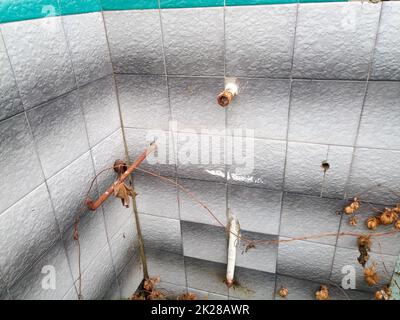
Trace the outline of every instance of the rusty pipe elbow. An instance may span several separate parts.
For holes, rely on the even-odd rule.
[[[227,90],[223,90],[218,96],[217,99],[218,104],[222,107],[227,107],[233,99],[234,95],[231,91]]]
[[[217,100],[218,104],[222,107],[226,107],[230,104],[233,99],[234,96],[238,94],[238,82],[236,78],[225,78],[225,86],[223,91],[217,96]]]

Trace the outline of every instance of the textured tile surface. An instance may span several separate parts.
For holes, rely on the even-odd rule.
[[[289,76],[291,69],[293,45],[296,17],[296,5],[274,6],[250,6],[230,7],[226,9],[225,25],[226,39],[226,65],[228,75],[233,76],[285,77]]]
[[[196,223],[181,221],[182,232],[184,252],[184,256],[221,263],[226,263],[227,259],[227,234],[224,228],[220,227]]]
[[[82,273],[86,271],[92,263],[95,258],[107,243],[107,239],[104,224],[104,219],[99,210],[96,214],[90,213],[81,217],[78,230],[79,232],[80,247],[81,253],[81,267]],[[67,250],[67,254],[71,267],[74,280],[78,279],[78,250],[77,245],[73,238],[74,234],[74,226],[65,232],[63,236]]]
[[[224,89],[224,80],[217,78],[180,78],[170,77],[169,82],[170,101],[172,112],[172,118],[178,122],[178,130],[184,132],[192,132],[193,130],[200,134],[200,130],[205,130],[210,134],[215,133],[220,134],[224,134],[225,124],[225,109],[220,107],[217,103],[216,99],[218,94]]]
[[[123,122],[125,127],[156,129],[168,130],[169,125],[168,121],[170,117],[169,101],[168,99],[166,79],[164,76],[147,76],[125,75],[117,75],[117,81],[119,97],[122,111]]]
[[[117,130],[121,126],[114,84],[112,77],[107,77],[84,86],[79,89],[79,99],[82,106],[87,129],[89,142],[92,147],[106,137]]]
[[[400,121],[400,82],[370,82],[369,84],[360,127],[359,137],[357,143],[358,146],[400,149],[400,131],[394,129],[393,124]]]
[[[194,289],[192,288],[188,288],[188,292],[190,293],[194,293],[196,296],[198,301],[199,300],[226,300],[229,298],[226,296],[209,292],[201,290]]]
[[[315,300],[315,293],[321,284],[307,280],[302,279],[298,279],[291,277],[281,275],[277,275],[277,279],[276,288],[277,292],[275,294],[275,299],[280,300]],[[277,294],[281,287],[287,288],[289,292],[286,298],[282,298]]]
[[[141,164],[141,168],[166,176],[175,176],[176,172],[175,168],[176,158],[174,148],[174,139],[172,136],[172,132],[157,130],[150,130],[126,128],[125,130],[129,155],[130,159],[133,161],[147,149],[152,141],[156,141],[157,147],[157,152],[149,155]]]
[[[285,187],[286,191],[303,193],[315,195],[321,195],[329,197],[343,197],[345,187],[350,168],[353,148],[348,147],[330,146],[313,144],[293,143],[289,142],[286,168]],[[329,168],[326,172],[324,178],[324,170],[321,166],[323,161],[329,162]]]
[[[380,5],[365,3],[355,2],[353,3],[326,3],[309,5],[302,3],[299,7],[294,56],[293,75],[296,78],[341,79],[366,79],[378,25]]]
[[[177,138],[177,173],[178,177],[223,182],[225,181],[225,152],[225,141],[223,136],[217,135],[198,134],[190,133],[183,133],[179,132]]]
[[[295,81],[292,87],[289,130],[289,139],[305,142],[324,143],[328,144],[353,145],[355,140],[365,91],[365,83],[359,82],[304,81]]]
[[[178,196],[176,186],[170,183],[153,176],[139,173],[134,175],[134,184],[137,195],[136,200],[139,213],[143,213],[170,218],[179,219]]]
[[[286,139],[286,135],[288,118],[288,113],[290,89],[289,80],[248,79],[239,79],[239,95],[235,97],[231,104],[227,109],[227,119],[228,129],[233,131],[239,129],[247,129],[254,130],[254,137],[259,138]]]
[[[178,254],[182,254],[182,245],[181,228],[179,220],[166,218],[162,217],[153,216],[145,214],[140,214],[139,216],[145,248],[148,248],[162,250]]]
[[[400,80],[400,50],[398,44],[400,40],[400,21],[398,18],[400,14],[400,3],[393,1],[382,4],[382,14],[381,19],[374,56],[374,61],[372,75],[372,79],[383,80]]]
[[[120,300],[121,298],[120,289],[117,280],[116,280],[112,282],[111,287],[108,288],[107,290],[108,290],[103,298],[103,300]]]
[[[339,231],[340,217],[336,212],[337,210],[341,209],[342,203],[340,200],[306,196],[291,194],[284,195],[281,222],[280,235],[288,237],[300,237],[325,233],[331,233],[335,234]],[[336,244],[336,236],[315,239],[311,239],[308,241],[334,245]]]
[[[180,184],[200,201],[206,203],[209,208],[221,223],[226,224],[226,189],[225,184],[205,181],[184,179],[179,179],[178,182]],[[180,218],[185,221],[201,223],[206,224],[219,225],[217,221],[198,203],[194,201],[193,197],[180,189],[179,191]]]
[[[89,149],[85,127],[84,120],[79,102],[77,90],[47,104],[29,111],[27,115],[30,122],[45,176],[48,178],[70,163]]]
[[[249,248],[246,253],[246,242],[240,241],[237,252],[236,265],[238,266],[256,270],[274,273],[276,272],[276,266],[278,245],[272,241],[276,241],[279,237],[260,233],[249,232],[245,231],[241,231],[241,235],[244,239],[248,239],[258,241],[253,248]],[[266,241],[263,243],[260,241]]]
[[[10,288],[20,276],[21,278],[23,272],[30,268],[40,256],[44,254],[60,237],[59,230],[56,223],[49,196],[45,185],[43,184],[0,215],[0,267],[4,275],[4,280]]]
[[[109,250],[109,246],[105,246],[92,262],[88,269],[83,272],[82,277],[82,291],[83,299],[88,300],[98,300],[102,299],[106,294],[108,290],[113,284],[115,280],[115,275]],[[67,295],[67,299],[69,297],[74,298],[76,293],[73,287]]]
[[[370,259],[367,265],[369,267],[371,263],[375,262],[378,275],[380,279],[378,285],[369,287],[365,281],[362,267],[357,260],[359,253],[357,249],[353,250],[354,249],[337,248],[335,255],[331,278],[332,281],[337,284],[341,284],[343,278],[348,272],[342,272],[344,266],[350,266],[355,268],[356,283],[355,284],[357,290],[368,291],[375,292],[378,288],[382,288],[385,284],[389,283],[392,276],[397,257],[393,256],[370,253]],[[385,267],[388,272],[386,274]],[[383,265],[384,262],[385,268]]]
[[[63,21],[64,27],[67,37],[73,65],[78,85],[83,85],[112,73],[112,67],[110,59],[102,15],[99,12],[84,14],[63,16]]]
[[[158,10],[133,10],[131,11],[121,11],[105,12],[104,14],[110,47],[112,61],[114,68],[114,72],[119,73],[150,74],[164,74],[164,66],[162,50],[162,45],[161,30],[159,14]]]
[[[0,89],[0,121],[16,114],[23,110],[22,101],[20,97],[18,89],[14,76],[4,44],[0,33],[0,36]]]
[[[224,29],[223,8],[211,8],[197,9],[191,8],[189,9],[177,9],[161,10],[164,42],[167,70],[168,74],[201,75],[223,75],[224,71]]]
[[[0,188],[0,212],[3,211],[43,182],[44,180],[39,161],[36,154],[32,137],[24,114],[22,114],[0,123],[0,167],[1,185],[8,188]],[[23,184],[18,182],[23,180]]]
[[[245,137],[234,137],[232,145],[229,145],[229,139],[227,145],[227,163],[233,164],[228,166],[228,170],[227,174],[229,183],[236,184],[244,184],[252,186],[258,186],[266,188],[278,190],[282,189],[285,153],[286,147],[286,143],[282,141],[264,140]],[[233,156],[229,156],[229,152],[232,152]]]
[[[139,258],[139,256],[136,223],[135,225],[134,217],[127,217],[125,221],[121,227],[109,241],[113,260],[116,271],[117,274],[121,273],[125,267],[133,257]]]
[[[328,280],[329,278],[334,255],[334,247],[332,246],[302,241],[297,241],[293,242],[279,242],[278,257],[277,273],[309,280],[322,281]]]
[[[185,272],[184,257],[179,254],[174,254],[170,252],[150,249],[151,250],[146,250],[146,259],[148,267],[150,277],[160,277],[162,282],[163,281],[186,287],[186,277]]]
[[[122,300],[132,296],[135,291],[136,291],[140,284],[143,279],[143,273],[141,265],[138,256],[133,256],[124,269],[118,276],[119,284],[120,284],[121,296]]]
[[[57,242],[29,271],[25,274],[21,280],[16,283],[10,290],[14,298],[20,300],[58,300],[62,299],[69,289],[73,286],[73,282],[68,263],[62,242]],[[55,277],[55,288],[43,288],[43,284],[49,285],[52,283],[48,280],[54,275]]]
[[[272,300],[273,298],[275,282],[275,274],[246,269],[240,267],[235,269],[235,279],[237,282],[239,284],[229,289],[229,297],[238,298],[242,300]]]
[[[48,180],[48,185],[51,198],[53,202],[55,212],[60,228],[63,233],[74,225],[75,219],[80,213],[84,204],[85,198],[95,174],[89,152],[87,152],[68,166]],[[92,198],[97,198],[97,191],[94,187],[89,196]],[[91,214],[90,210],[85,210],[86,214]]]
[[[280,217],[282,193],[259,188],[250,188],[243,186],[234,186],[230,185],[228,188],[228,208],[230,208],[232,213],[238,218],[240,224],[241,230],[271,234],[279,234],[279,221]]]
[[[17,82],[25,108],[29,108],[56,97],[73,89],[76,85],[70,58],[65,37],[62,26],[61,17],[51,17],[49,18],[17,22],[2,25],[2,30],[5,42],[14,71]]]
[[[226,274],[226,263],[217,263],[205,260],[198,259],[192,258],[185,256],[186,275],[187,277],[188,287],[196,289],[204,290],[209,291],[213,293],[221,294],[227,296],[228,294],[228,288],[224,282]]]
[[[353,196],[363,191],[363,197],[371,202],[386,204],[392,204],[398,201],[398,195],[400,192],[400,187],[398,183],[400,178],[400,174],[397,168],[397,164],[400,153],[399,151],[395,151],[359,148],[355,150],[355,155],[347,191],[348,196]]]

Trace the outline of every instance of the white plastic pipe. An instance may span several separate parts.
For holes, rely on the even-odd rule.
[[[238,242],[239,242],[238,236],[240,231],[239,223],[237,219],[234,215],[230,215],[229,220],[228,231],[229,229],[228,236],[228,257],[227,266],[226,279],[226,283],[228,287],[232,287],[234,283],[234,274],[236,258]]]

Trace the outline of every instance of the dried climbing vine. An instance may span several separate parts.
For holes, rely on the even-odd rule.
[[[400,231],[400,221],[398,217],[400,213],[400,204],[396,204],[393,208],[386,208],[377,216],[369,217],[366,221],[367,228],[374,231],[380,224],[385,225],[393,224],[394,229],[389,231],[378,233],[363,233],[349,232],[325,233],[285,239],[263,239],[255,240],[244,237],[240,234],[236,234],[229,230],[227,230],[239,239],[245,244],[244,253],[260,244],[275,244],[283,242],[291,242],[295,241],[317,239],[327,237],[340,237],[344,236],[357,237],[360,254],[358,258],[359,263],[364,267],[364,276],[367,283],[373,285],[377,283],[379,278],[377,274],[375,264],[367,268],[365,266],[369,259],[369,252],[371,249],[371,238],[392,235]],[[87,192],[82,209],[78,214],[75,220],[74,227],[74,240],[76,241],[78,249],[78,299],[83,299],[82,292],[81,255],[79,236],[79,224],[81,215],[86,209],[86,204],[95,181],[101,174],[112,169],[117,170],[118,176],[114,186],[114,196],[121,199],[122,204],[126,207],[129,207],[130,197],[135,197],[136,194],[132,186],[126,184],[120,181],[119,177],[125,170],[121,167],[121,163],[116,162],[113,166],[101,170],[93,179]],[[176,181],[158,174],[151,171],[140,168],[135,169],[158,178],[166,182],[174,185],[181,190],[195,202],[205,209],[212,219],[218,223],[221,227],[226,228],[225,224],[221,222],[208,206],[194,195],[191,191]],[[165,295],[154,288],[159,281],[159,278],[145,279],[142,290],[138,293],[132,296],[131,299],[165,299]],[[342,212],[350,216],[349,221],[350,225],[357,225],[356,212],[361,208],[361,201],[357,196],[346,202]],[[327,285],[322,285],[315,294],[317,300],[325,300],[329,299],[329,291]],[[377,291],[375,297],[384,300],[391,296],[387,285],[382,290]],[[195,294],[187,293],[177,298],[184,300],[192,300],[196,299]],[[281,288],[279,295],[286,297],[288,293],[288,288]]]

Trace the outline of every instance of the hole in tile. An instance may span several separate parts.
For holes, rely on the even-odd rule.
[[[322,161],[322,162],[321,166],[324,172],[326,172],[328,169],[329,171],[330,165],[327,161]]]

